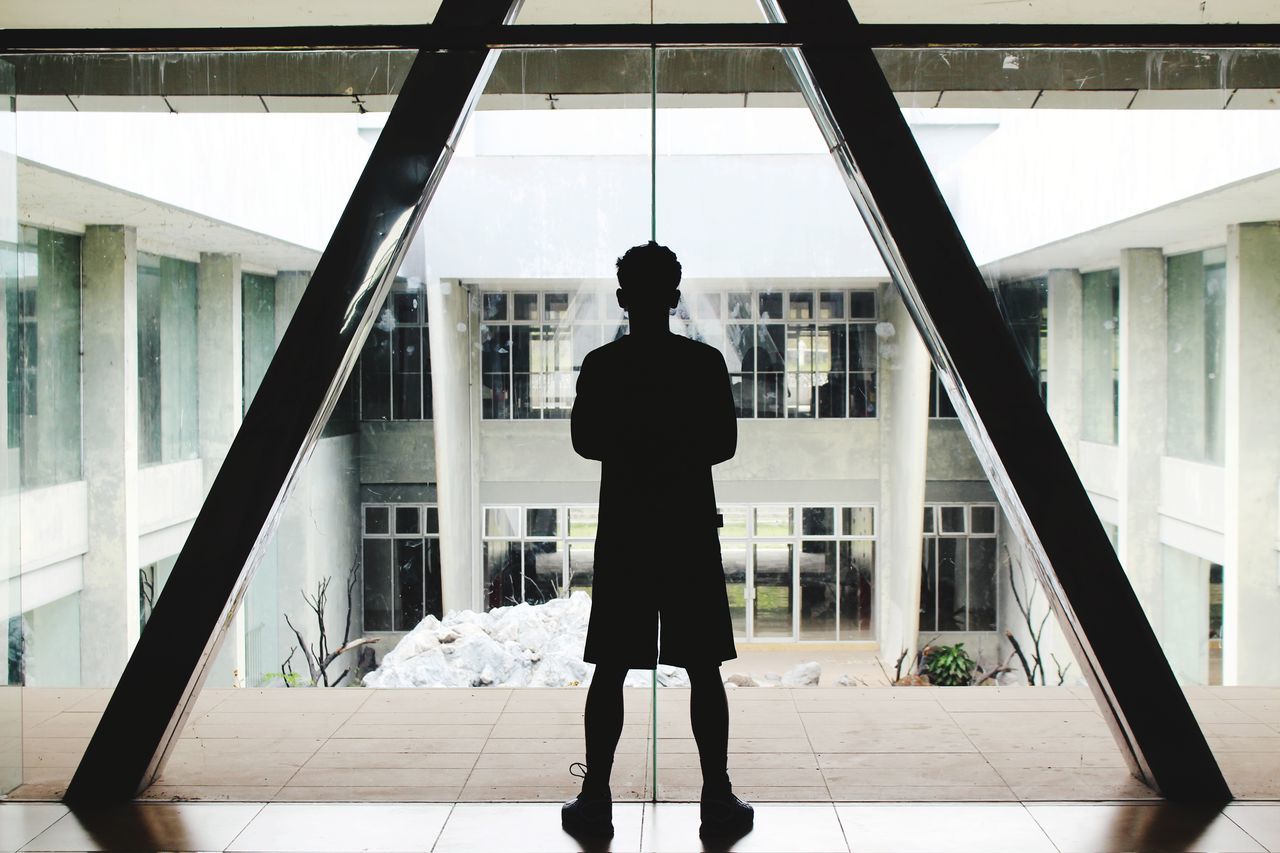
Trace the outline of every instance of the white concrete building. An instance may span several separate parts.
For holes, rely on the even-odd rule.
[[[649,113],[640,109],[482,110],[474,116],[352,381],[286,512],[213,677],[221,683],[262,684],[297,643],[280,614],[315,636],[301,592],[331,576],[329,636],[343,632],[343,583],[359,567],[352,630],[396,636],[427,613],[541,599],[590,583],[598,466],[574,456],[567,431],[575,368],[589,349],[619,333],[623,320],[612,300],[614,258],[655,231],[683,260],[686,301],[673,327],[723,348],[741,414],[738,456],[716,469],[726,575],[741,642],[843,642],[892,662],[924,641],[965,642],[989,667],[1009,657],[1008,630],[1029,646],[1009,575],[1025,597],[1031,583],[981,467],[931,375],[923,348],[807,112],[794,108],[689,108],[659,111],[656,210],[650,211]],[[1265,112],[920,111],[911,114],[920,141],[1043,390],[1051,413],[1180,678],[1188,683],[1277,684],[1265,627],[1279,605],[1280,394],[1267,357],[1280,343],[1279,113]],[[20,115],[21,265],[8,315],[11,443],[23,460],[21,613],[8,614],[22,636],[21,676],[31,684],[113,685],[138,634],[148,590],[160,588],[379,125],[374,116],[305,118],[287,129],[258,116]],[[1072,659],[1053,625],[1042,642],[1049,684]],[[113,140],[102,150],[74,142],[77,131]]]

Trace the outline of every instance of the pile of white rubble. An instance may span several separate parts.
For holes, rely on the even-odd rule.
[[[591,603],[588,593],[576,590],[571,596],[533,605],[526,603],[498,608],[482,613],[469,610],[449,611],[442,620],[429,615],[384,656],[378,668],[364,677],[363,686],[378,688],[427,687],[563,687],[588,685],[594,666],[582,660]],[[784,675],[767,674],[761,681],[747,676],[731,676],[725,683],[738,686],[815,686],[821,673],[817,662],[801,664]],[[658,686],[688,686],[689,680],[684,669],[662,665],[657,668]],[[650,686],[653,673],[649,670],[632,670],[625,681],[626,687]]]

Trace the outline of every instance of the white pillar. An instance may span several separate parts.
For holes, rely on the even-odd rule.
[[[888,287],[882,302],[882,322],[892,326],[892,334],[880,338],[879,385],[879,406],[881,469],[881,498],[879,530],[878,582],[888,605],[881,609],[882,618],[878,635],[881,656],[891,667],[904,649],[909,664],[918,646],[923,525],[929,416],[930,357],[896,289]]]
[[[1275,654],[1275,627],[1280,608],[1280,398],[1280,375],[1275,366],[1280,347],[1280,221],[1229,225],[1227,250],[1226,331],[1225,555],[1223,585],[1224,601],[1223,684],[1280,685],[1280,663]]]
[[[114,687],[139,636],[138,461],[137,255],[135,228],[120,226],[88,226],[82,243],[83,307],[83,382],[84,474],[88,487],[88,550],[84,558],[81,600],[81,685]]]
[[[1048,410],[1064,446],[1074,463],[1078,463],[1079,443],[1082,431],[1083,321],[1082,278],[1078,269],[1055,269],[1048,272],[1048,316],[1047,320],[1048,354]]]
[[[239,427],[242,409],[242,308],[241,263],[239,255],[202,253],[198,270],[197,309],[199,416],[199,444],[204,474],[204,493],[208,493]],[[211,685],[244,687],[245,663],[244,617],[238,610],[217,659]]]
[[[470,372],[472,339],[471,307],[467,290],[458,282],[429,277],[426,281],[427,304],[431,329],[430,339],[437,502],[439,517],[443,610],[472,608],[483,609],[484,603],[478,595],[477,573],[482,571],[478,557],[479,527],[477,501],[474,436],[476,428]]]
[[[1166,288],[1164,259],[1160,249],[1140,248],[1121,251],[1120,284],[1118,486],[1119,495],[1118,556],[1158,636],[1163,634],[1162,601],[1163,566],[1159,530],[1160,461],[1164,451],[1166,427]]]

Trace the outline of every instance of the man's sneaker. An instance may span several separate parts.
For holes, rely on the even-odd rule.
[[[700,838],[738,838],[750,832],[753,827],[754,813],[753,807],[736,796],[729,790],[714,792],[704,792],[700,804],[701,823]]]
[[[600,792],[588,792],[584,784],[584,791],[577,797],[562,806],[562,826],[566,832],[576,837],[611,838],[614,834],[611,793],[607,787]],[[586,765],[576,761],[570,768],[571,775],[578,775],[573,773],[573,766],[580,766],[586,773]]]

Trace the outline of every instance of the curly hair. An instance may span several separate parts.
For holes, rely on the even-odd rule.
[[[665,295],[677,289],[681,281],[682,267],[675,253],[669,248],[652,241],[630,248],[616,261],[617,277],[620,286],[626,291],[643,289],[653,295]]]

